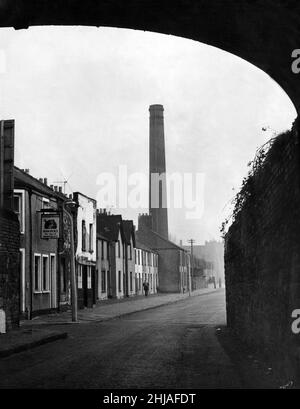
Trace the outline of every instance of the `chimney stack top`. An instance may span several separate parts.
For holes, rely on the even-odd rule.
[[[149,109],[150,113],[152,111],[164,111],[163,105],[159,104],[154,104],[149,106]]]

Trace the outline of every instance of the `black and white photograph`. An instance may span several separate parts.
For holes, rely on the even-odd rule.
[[[300,2],[295,0],[72,0],[0,0],[0,394],[6,390],[86,390],[98,406],[200,405],[203,389],[300,389],[300,118]]]

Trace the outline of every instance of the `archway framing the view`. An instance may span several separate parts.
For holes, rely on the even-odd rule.
[[[53,0],[16,0],[12,2],[5,0],[0,3],[0,27],[13,27],[17,30],[39,25],[85,25],[101,27],[112,27],[134,29],[178,36],[198,41],[221,49],[236,55],[253,64],[264,71],[280,85],[289,96],[298,112],[300,108],[300,75],[292,71],[293,51],[300,48],[300,3],[296,0],[174,0],[106,0],[100,1],[88,0],[84,1],[78,0],[67,1]]]

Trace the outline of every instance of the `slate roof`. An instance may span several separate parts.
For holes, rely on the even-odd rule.
[[[130,244],[130,240],[132,236],[133,244],[134,248],[135,246],[135,228],[132,220],[123,220],[123,227],[126,244]]]
[[[181,250],[186,252],[186,250],[178,245],[167,239],[166,239],[162,236],[154,231],[150,229],[143,228],[142,230],[138,230],[136,233],[136,237],[138,242],[140,242],[154,250],[161,250],[165,249],[165,250],[169,249],[174,250]]]
[[[121,215],[110,215],[103,213],[98,213],[97,216],[97,236],[101,236],[110,241],[117,241],[119,236],[119,232],[121,229],[121,233],[123,240],[124,238],[124,234],[122,224],[122,219]]]
[[[136,240],[136,249],[141,249],[146,251],[156,253],[157,255],[157,251],[153,249],[152,249],[141,241],[137,239]]]
[[[57,198],[63,200],[68,200],[67,196],[62,193],[55,191],[52,189],[47,185],[39,181],[38,179],[27,173],[18,168],[19,167],[14,166],[14,189],[29,187],[43,195]]]

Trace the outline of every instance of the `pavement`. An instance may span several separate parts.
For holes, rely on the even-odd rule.
[[[147,310],[174,303],[190,297],[199,296],[217,291],[215,288],[206,288],[194,291],[189,296],[189,293],[180,294],[176,293],[172,294],[157,294],[146,296],[140,296],[116,300],[114,299],[100,301],[94,308],[88,308],[78,311],[78,322],[72,322],[70,311],[39,316],[27,321],[22,321],[19,329],[13,330],[5,334],[0,334],[0,358],[4,357],[51,342],[61,339],[67,338],[68,334],[65,325],[70,324],[75,325],[94,322],[100,322],[118,318],[124,316],[140,311]],[[57,325],[63,325],[63,330],[58,329]],[[55,331],[51,329],[54,324],[56,326]]]
[[[6,357],[16,353],[24,351],[44,344],[66,338],[68,334],[66,331],[55,331],[46,329],[28,328],[24,329],[20,328],[20,329],[10,331],[6,334],[0,334],[0,358]]]

